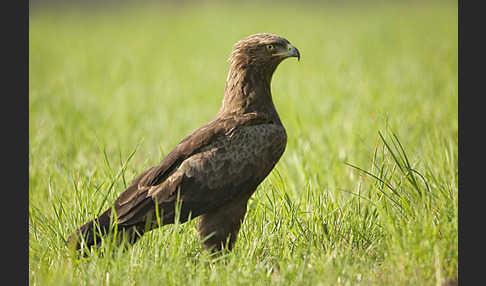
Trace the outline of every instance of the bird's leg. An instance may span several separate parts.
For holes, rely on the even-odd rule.
[[[236,240],[238,232],[245,216],[247,208],[248,197],[236,199],[234,201],[208,213],[201,215],[198,227],[199,236],[203,244],[204,248],[213,252],[221,251],[225,246],[229,238],[228,250],[231,250]]]

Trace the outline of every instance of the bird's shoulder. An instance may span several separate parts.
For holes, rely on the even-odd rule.
[[[285,128],[281,125],[269,123],[255,125],[239,126],[222,135],[217,137],[209,144],[202,148],[198,153],[184,161],[180,168],[185,175],[189,177],[195,177],[197,181],[202,184],[206,181],[210,181],[219,178],[222,183],[224,178],[232,178],[236,181],[236,175],[240,178],[249,177],[259,177],[260,172],[264,178],[266,174],[267,169],[271,169],[284,152],[287,138]]]
[[[255,113],[238,114],[234,114],[218,117],[197,129],[185,138],[170,152],[169,152],[160,165],[156,167],[150,172],[142,178],[139,184],[146,185],[156,185],[164,179],[166,174],[182,163],[187,158],[199,152],[206,147],[221,143],[221,138],[229,135],[237,129],[247,126],[253,126],[271,123],[271,119],[262,114],[254,112]]]

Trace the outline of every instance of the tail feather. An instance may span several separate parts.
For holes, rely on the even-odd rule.
[[[80,227],[68,237],[67,244],[69,249],[78,250],[84,247],[89,248],[95,245],[99,247],[101,244],[101,237],[107,235],[114,227],[112,213],[112,208],[110,208],[101,215],[93,220],[86,223]],[[136,223],[128,225],[125,223],[117,224],[117,228],[118,228],[116,241],[119,243],[123,240],[131,244],[135,243],[145,232],[155,227],[153,219],[147,219]]]
[[[90,247],[100,242],[100,238],[108,233],[110,229],[111,221],[111,208],[110,208],[97,218],[84,224],[68,237],[67,243],[69,248],[72,249],[78,250],[84,246],[86,247]]]

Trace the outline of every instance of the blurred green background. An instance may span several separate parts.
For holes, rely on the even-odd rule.
[[[304,189],[310,187],[329,204],[314,214],[328,223],[331,235],[343,227],[343,233],[330,241],[360,240],[354,232],[362,217],[360,212],[350,211],[350,216],[326,216],[334,209],[349,210],[362,205],[352,193],[366,188],[372,212],[376,185],[344,162],[372,171],[378,149],[383,147],[377,132],[395,133],[405,148],[413,166],[425,176],[434,192],[447,194],[430,206],[430,213],[420,214],[406,223],[386,220],[384,215],[376,215],[377,230],[364,232],[378,234],[368,241],[376,239],[375,256],[356,254],[362,261],[357,264],[346,260],[353,248],[344,242],[332,251],[308,246],[305,238],[295,240],[296,247],[318,260],[338,259],[322,268],[290,254],[291,246],[277,244],[291,239],[283,232],[268,244],[284,251],[272,255],[264,252],[248,257],[248,247],[242,238],[227,265],[185,264],[184,256],[172,262],[173,268],[188,271],[191,284],[208,284],[215,279],[224,284],[295,284],[355,285],[362,279],[376,284],[430,285],[457,278],[457,3],[452,1],[283,1],[244,2],[184,1],[63,2],[31,0],[29,36],[29,278],[33,284],[143,284],[147,281],[177,283],[184,277],[136,275],[133,281],[113,278],[130,276],[134,267],[144,273],[166,269],[166,262],[136,264],[124,256],[118,260],[133,267],[122,270],[115,260],[102,259],[75,264],[65,252],[63,240],[75,227],[93,217],[103,201],[110,181],[115,184],[104,206],[108,206],[135,175],[159,162],[187,134],[213,118],[219,107],[229,66],[227,61],[234,43],[247,35],[263,32],[279,34],[296,46],[302,54],[301,61],[287,60],[278,67],[272,82],[272,91],[275,104],[288,133],[288,147],[277,167],[280,177],[273,172],[256,193],[242,231],[255,234],[255,240],[264,240],[265,232],[249,231],[251,225],[258,226],[272,220],[259,215],[266,194],[279,187],[306,212],[316,212],[316,203],[303,197]],[[270,257],[280,261],[280,279],[258,268],[258,263]],[[190,255],[200,249],[189,225],[186,245]],[[138,258],[150,257],[150,250],[142,247],[147,242],[138,243],[130,253],[143,254]],[[135,147],[136,153],[126,166],[121,177],[115,176]],[[388,224],[407,233],[398,235],[387,228]],[[235,271],[249,280],[230,279]],[[393,174],[397,169],[393,162],[384,160]],[[404,178],[393,177],[394,183],[400,184]],[[422,208],[412,200],[410,208]],[[107,267],[112,278],[106,280]],[[390,239],[403,235],[403,240]]]

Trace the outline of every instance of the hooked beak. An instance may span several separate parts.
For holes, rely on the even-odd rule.
[[[289,57],[297,57],[298,61],[300,61],[300,54],[297,48],[290,44],[288,44],[288,53]]]
[[[287,44],[286,50],[276,53],[273,54],[273,56],[277,56],[285,58],[292,57],[297,57],[297,58],[300,62],[300,54],[298,50],[298,49],[289,43],[290,44]]]

